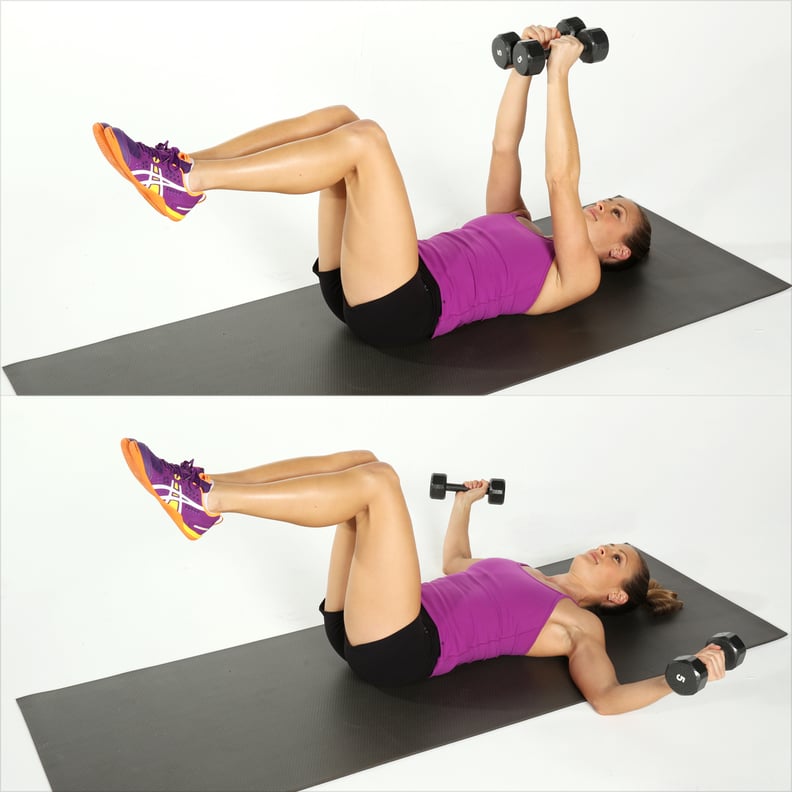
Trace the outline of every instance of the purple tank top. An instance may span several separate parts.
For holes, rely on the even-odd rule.
[[[514,213],[506,214],[491,214],[472,220],[454,231],[441,233],[418,243],[419,254],[438,284],[442,302],[441,313],[432,337],[445,334],[464,324],[506,314],[522,314],[529,310],[538,297],[555,256],[554,241],[542,237],[523,225]]]
[[[480,560],[464,571],[422,584],[422,604],[437,626],[440,642],[440,655],[431,676],[444,675],[460,664],[503,655],[526,655],[559,601],[568,597],[538,580],[517,562],[499,558]]]

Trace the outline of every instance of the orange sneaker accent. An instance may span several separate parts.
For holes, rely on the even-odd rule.
[[[93,133],[97,144],[100,150],[108,162],[124,177],[128,178],[127,172],[120,167],[113,154],[109,146],[105,137],[105,125],[97,121],[92,127]]]

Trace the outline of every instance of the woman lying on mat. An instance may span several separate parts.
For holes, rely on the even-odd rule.
[[[569,102],[568,73],[584,48],[575,37],[561,36],[556,28],[528,27],[522,35],[550,47],[546,141],[546,175],[554,235],[546,238],[532,221],[520,194],[521,170],[518,149],[523,134],[530,78],[511,72],[497,115],[486,200],[487,214],[454,231],[418,241],[412,211],[398,165],[383,130],[371,120],[362,120],[345,106],[332,107],[262,127],[223,144],[188,155],[163,143],[154,148],[132,141],[122,130],[100,123],[93,125],[97,143],[108,161],[137,188],[153,206],[172,220],[180,220],[213,188],[297,194],[319,192],[318,259],[314,266],[327,305],[361,340],[377,346],[402,345],[440,336],[464,324],[504,314],[540,314],[557,311],[590,296],[599,286],[602,267],[623,267],[642,258],[648,252],[651,230],[644,211],[629,199],[610,198],[582,208],[578,192],[580,167],[578,145]]]
[[[487,481],[466,481],[467,491],[456,493],[443,548],[444,577],[422,585],[413,527],[399,480],[393,468],[365,450],[286,460],[235,473],[212,475],[188,461],[177,466],[157,457],[144,444],[125,438],[121,445],[128,465],[141,484],[155,497],[187,537],[197,540],[229,511],[309,527],[336,525],[324,602],[320,606],[330,644],[362,679],[379,686],[406,684],[448,672],[458,665],[501,655],[568,656],[570,673],[577,687],[600,714],[615,714],[646,706],[672,691],[664,676],[620,685],[606,650],[602,621],[589,609],[614,610],[644,605],[657,614],[682,608],[677,596],[651,580],[645,561],[633,547],[623,544],[603,545],[575,557],[566,573],[550,576],[516,562],[499,558],[473,559],[468,534],[471,505],[487,493]],[[726,669],[722,650],[710,644],[696,655],[706,664],[710,681],[723,678]]]

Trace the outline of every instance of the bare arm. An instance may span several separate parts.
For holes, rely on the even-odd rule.
[[[569,671],[576,685],[598,713],[604,715],[617,714],[648,706],[673,691],[662,676],[623,685],[619,683],[612,663],[605,650],[604,635],[601,640],[587,636],[576,641],[569,657]]]
[[[521,194],[522,171],[519,156],[519,148],[524,132],[528,97],[531,81],[531,76],[521,76],[515,69],[510,74],[500,103],[496,120],[486,197],[486,210],[488,214],[520,211],[530,218]],[[523,31],[522,38],[540,40],[546,47],[551,39],[559,35],[556,29],[533,25]]]
[[[577,687],[598,713],[604,715],[619,714],[648,706],[672,692],[663,675],[635,682],[624,684],[619,683],[612,663],[606,652],[603,627],[600,622],[594,630],[576,632],[572,640],[572,648],[569,654],[569,671]],[[722,679],[725,674],[725,661],[720,647],[707,646],[697,654],[707,666],[709,680]]]
[[[526,209],[521,193],[521,182],[522,174],[519,156],[519,147],[524,131],[528,94],[531,78],[519,75],[515,70],[510,75],[499,107],[492,146],[492,150],[486,197],[486,213],[504,213]]]
[[[458,492],[455,496],[443,545],[443,572],[447,575],[464,570],[479,559],[472,558],[469,537],[469,526],[471,505],[486,494],[488,487],[488,482],[481,480],[463,482],[469,488],[468,492]]]
[[[556,310],[585,298],[595,291],[600,281],[599,259],[590,241],[579,195],[580,165],[579,146],[570,103],[568,79],[569,70],[582,50],[582,46],[574,37],[566,36],[551,43],[552,52],[548,65],[547,117],[545,155],[546,160],[545,173],[549,196],[556,256],[558,296]]]

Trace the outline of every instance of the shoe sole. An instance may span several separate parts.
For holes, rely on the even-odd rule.
[[[94,137],[102,153],[111,165],[126,179],[131,182],[148,203],[160,213],[175,222],[181,221],[185,216],[174,212],[167,205],[163,199],[141,184],[134,176],[126,164],[119,144],[111,127],[98,122],[93,125]]]
[[[171,519],[189,540],[198,540],[202,535],[197,533],[184,523],[181,515],[168,507],[154,489],[147,475],[140,451],[136,442],[125,437],[121,442],[121,447],[126,463],[135,477],[150,494],[154,496],[157,501]]]
[[[114,169],[125,178],[128,178],[126,172],[119,167],[106,141],[104,131],[109,126],[97,121],[92,127],[95,140],[101,152]]]

